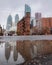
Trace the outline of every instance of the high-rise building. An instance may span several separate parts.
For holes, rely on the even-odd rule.
[[[32,18],[30,26],[32,29],[33,25],[34,20]]]
[[[31,9],[29,5],[25,4],[25,20],[24,20],[24,23],[25,25],[24,25],[24,31],[25,31],[24,34],[28,35],[27,34],[29,35],[30,34],[30,19],[31,19]],[[25,33],[26,32],[26,33]]]
[[[35,18],[36,20],[40,20],[41,16],[41,13],[35,13]]]
[[[19,18],[18,14],[16,14],[15,19],[15,24],[16,26],[19,20]]]
[[[35,13],[35,15],[36,25],[38,29],[38,31],[40,31],[42,27],[40,26],[42,26],[41,19],[42,16],[41,13]]]
[[[17,27],[17,31],[19,35],[29,35],[30,33],[30,21],[31,13],[31,9],[26,3],[25,5],[25,16],[18,22]]]
[[[9,30],[12,26],[12,16],[10,14],[7,19],[7,24],[6,29]]]
[[[28,11],[29,12],[31,13],[31,9],[26,3],[25,6],[25,15]]]

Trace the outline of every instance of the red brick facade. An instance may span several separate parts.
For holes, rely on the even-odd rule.
[[[42,23],[42,27],[44,28],[46,27],[50,28],[51,26],[51,20],[52,22],[51,18],[43,18],[41,19]]]
[[[17,34],[20,35],[29,35],[30,33],[30,13],[26,13],[25,17],[20,20],[17,24]]]
[[[26,13],[26,15],[17,23],[17,33],[18,35],[30,35],[30,13]],[[49,34],[52,33],[51,31],[52,31],[52,17],[47,17],[47,18],[41,18],[39,22],[41,22],[41,24],[39,26],[41,26],[42,31],[45,32],[47,34],[47,33]],[[32,32],[33,33],[36,31]],[[39,28],[39,27],[38,27]],[[32,29],[33,29],[33,28]],[[38,29],[39,30],[39,29]],[[40,32],[41,32],[41,31]]]
[[[43,32],[46,31],[50,34],[52,34],[51,30],[52,32],[51,28],[52,30],[52,18],[50,17],[46,18],[41,18],[42,26],[43,30],[44,28]]]
[[[41,23],[39,26],[37,25],[36,23],[37,26],[33,27],[31,30],[32,30],[32,34],[35,35],[39,35],[37,34],[41,35],[39,34],[43,35],[46,34],[52,34],[52,18],[50,17],[48,18],[41,18],[41,20],[37,22],[42,22]],[[39,27],[40,25],[41,26],[41,30],[40,27]],[[39,28],[40,30],[38,33]],[[38,23],[38,24],[39,24],[40,23]]]

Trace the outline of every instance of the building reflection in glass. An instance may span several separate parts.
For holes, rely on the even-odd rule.
[[[5,44],[5,57],[8,63],[9,57],[10,59],[11,50],[11,46],[8,42],[6,43]]]

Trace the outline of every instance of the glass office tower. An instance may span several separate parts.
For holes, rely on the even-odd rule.
[[[15,22],[16,26],[19,20],[19,18],[18,14],[16,14],[15,18]]]
[[[12,26],[12,16],[10,14],[7,19],[7,24],[6,29],[9,30]]]
[[[30,5],[29,7],[26,3],[25,5],[25,13],[30,12],[31,14],[31,10]]]

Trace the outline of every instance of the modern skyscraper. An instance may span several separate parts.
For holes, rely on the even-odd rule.
[[[31,13],[31,9],[26,3],[25,5],[25,15],[27,12]]]
[[[18,14],[16,14],[15,18],[15,22],[16,26],[19,20],[19,18]]]
[[[31,13],[31,9],[26,3],[25,6],[25,16],[18,22],[17,27],[17,34],[20,35],[30,35],[30,21]]]
[[[33,22],[34,22],[32,18],[31,25],[31,29],[33,26]]]
[[[11,27],[12,25],[12,16],[10,14],[7,19],[7,24],[6,28],[8,31]]]

